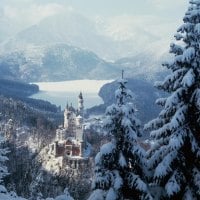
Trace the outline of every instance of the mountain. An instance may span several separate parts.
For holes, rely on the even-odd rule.
[[[168,72],[167,71],[163,66],[162,68],[162,63],[167,60],[169,60],[169,56],[167,54],[163,54],[161,57],[157,58],[155,58],[153,54],[147,53],[141,53],[134,56],[120,59],[115,62],[116,65],[118,66],[122,66],[126,73],[126,77],[130,78],[134,78],[146,80],[151,81],[156,81],[164,78]]]
[[[52,16],[48,17],[44,19],[38,23],[27,28],[21,31],[17,34],[11,38],[7,40],[2,43],[0,48],[1,52],[9,51],[13,51],[13,49],[22,50],[26,49],[27,47],[40,45],[44,46],[49,45],[60,43],[64,43],[94,52],[100,57],[107,60],[115,60],[124,57],[130,56],[139,52],[143,51],[144,47],[150,46],[156,41],[160,40],[160,37],[149,31],[144,27],[140,24],[136,23],[136,20],[124,16],[116,18],[111,20],[100,18],[90,19],[82,15],[72,11],[70,12],[62,13]]]
[[[113,77],[117,77],[120,73],[120,67],[110,62],[105,61],[92,52],[75,47],[64,44],[56,44],[54,45],[33,47],[23,51],[19,51],[6,54],[0,57],[0,78],[6,78],[22,80],[27,82],[50,81],[59,81],[81,79],[93,79],[95,76],[95,79],[112,79]]]
[[[41,113],[47,117],[51,118],[54,121],[59,121],[60,119],[60,108],[55,105],[54,105],[47,101],[36,99],[29,98],[29,96],[34,94],[38,92],[39,91],[39,87],[37,85],[33,84],[29,84],[19,81],[3,79],[0,79],[0,96],[1,100],[0,109],[3,109],[4,111],[10,113],[6,116],[3,117],[12,117],[10,116],[14,114],[16,115],[20,113],[12,113],[10,110],[13,108],[6,109],[6,105],[3,104],[5,103],[4,99],[8,99],[8,102],[14,102],[13,109],[17,110],[17,107],[15,102],[19,102],[23,104],[24,108],[26,107],[32,109],[33,112]],[[0,113],[0,117],[3,112],[2,110],[1,110]],[[8,103],[8,107],[12,104]],[[18,116],[19,119],[21,117],[19,116]],[[17,117],[15,116],[15,117],[13,119]]]
[[[33,84],[27,84],[22,82],[10,80],[4,79],[0,79],[0,94],[2,95],[14,97],[18,97],[16,96],[23,98],[23,97],[27,97],[36,93],[39,91],[39,87],[37,85]]]
[[[161,67],[162,62],[169,59],[169,55],[159,46],[155,48],[135,55],[131,57],[122,58],[114,62],[109,62],[100,58],[94,53],[90,51],[66,44],[59,43],[61,44],[56,44],[40,46],[28,46],[23,50],[18,50],[10,53],[4,54],[0,56],[0,78],[14,79],[21,80],[28,82],[58,81],[85,79],[115,79],[119,77],[122,69],[124,69],[128,78],[139,78],[149,80],[156,80],[162,78],[166,74],[165,69]]]
[[[148,23],[144,26],[136,20],[127,16],[116,17],[112,19],[96,18],[92,20],[87,18],[82,15],[72,11],[71,12],[61,13],[53,16],[47,17],[38,23],[25,29],[9,39],[0,44],[0,78],[8,78],[22,80],[29,82],[44,81],[58,81],[78,79],[114,79],[118,77],[121,69],[125,69],[127,77],[140,77],[144,79],[153,80],[157,79],[163,74],[163,70],[160,66],[163,61],[168,58],[166,51],[169,43],[164,36],[162,40],[158,33],[156,34],[148,31]]]

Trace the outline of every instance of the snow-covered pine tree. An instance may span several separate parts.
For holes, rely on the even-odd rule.
[[[6,166],[5,163],[8,159],[6,155],[8,152],[8,150],[2,147],[3,145],[4,142],[5,144],[5,140],[1,135],[0,138],[0,186],[3,181],[3,178],[8,175],[8,171]]]
[[[3,178],[7,176],[9,174],[5,163],[8,159],[9,158],[5,155],[9,152],[7,148],[5,148],[6,142],[5,138],[1,136],[1,133],[0,136],[0,199],[3,200],[27,200],[25,199],[17,196],[17,195],[14,191],[8,192],[4,185],[3,184]]]
[[[174,58],[173,61],[162,64],[173,72],[162,82],[156,84],[157,87],[171,94],[168,98],[162,98],[157,100],[158,104],[164,106],[158,117],[146,125],[146,129],[152,129],[151,136],[155,143],[149,153],[149,166],[153,173],[152,176],[152,183],[160,189],[160,195],[159,199],[176,199],[195,200],[200,199],[200,0],[190,0],[190,6],[183,19],[184,23],[178,30],[175,36],[177,41],[176,44],[171,44],[170,53],[174,54]]]
[[[72,198],[71,196],[69,192],[68,193],[68,188],[66,188],[65,187],[64,194],[56,197],[55,200],[74,200],[73,196]]]
[[[123,78],[117,82],[119,82],[119,89],[115,93],[116,98],[117,102],[106,109],[106,114],[105,127],[107,134],[111,135],[112,138],[110,142],[102,146],[100,150],[95,159],[95,179],[93,183],[93,187],[94,191],[88,200],[103,200],[138,199],[150,199],[148,192],[148,188],[144,181],[145,179],[145,152],[140,146],[137,141],[138,136],[141,136],[140,129],[140,124],[138,120],[135,116],[135,110],[133,104],[131,103],[132,97],[131,91],[126,88],[127,81]]]
[[[8,171],[6,166],[5,163],[8,159],[6,155],[9,152],[4,148],[3,147],[4,142],[5,144],[5,140],[0,134],[0,194],[3,193],[3,194],[8,192],[7,191],[7,190],[2,183],[3,183],[3,178],[8,175]],[[1,199],[1,194],[0,197]]]

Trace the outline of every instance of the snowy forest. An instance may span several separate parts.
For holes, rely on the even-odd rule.
[[[52,28],[47,19],[20,32],[10,38],[3,39],[3,28],[0,38],[0,200],[200,200],[200,194],[200,30],[200,0],[190,0],[185,15],[174,36],[174,41],[170,45],[169,52],[152,61],[154,57],[152,51],[130,57],[124,57],[116,61],[111,61],[119,55],[111,49],[125,47],[131,52],[129,45],[120,39],[114,46],[108,37],[82,31],[82,26],[88,25],[82,18],[79,26],[80,15],[74,16],[73,8],[68,8],[72,25],[66,35],[52,34],[54,28],[63,31],[63,25],[57,27],[58,23],[55,21]],[[70,102],[66,95],[62,97],[66,101],[64,106],[54,104],[48,99],[35,98],[34,94],[46,94],[41,87],[46,82],[68,81],[73,85],[75,80],[86,80],[94,79],[96,82],[80,82],[87,89],[76,92],[70,85],[69,96],[77,92],[75,102]],[[95,95],[91,92],[87,92],[99,80],[109,80],[102,84],[100,90],[93,89],[103,101],[100,105],[95,102],[93,107],[87,106],[87,100]],[[78,47],[78,43],[87,45],[88,49],[93,42],[97,45],[92,47],[97,49],[95,53],[86,48]],[[77,32],[81,32],[82,36],[89,34],[88,39],[80,41]],[[56,9],[61,12],[59,5],[53,3],[53,11],[48,7],[52,15]],[[56,85],[54,91],[54,97],[63,90]],[[65,38],[66,42],[60,43],[59,38]],[[98,42],[105,45],[101,51]],[[48,28],[49,35],[42,36]],[[146,37],[146,33],[136,37]],[[49,38],[55,42],[50,45]],[[89,23],[89,28],[93,29],[93,25]],[[76,40],[76,44],[67,42]],[[11,16],[16,11],[11,9]],[[109,59],[102,53],[109,54]],[[55,20],[50,15],[50,21]],[[40,45],[41,37],[44,43]],[[153,65],[157,66],[155,71]],[[110,47],[110,52],[106,49]]]

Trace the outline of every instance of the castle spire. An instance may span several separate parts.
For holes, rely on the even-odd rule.
[[[78,111],[79,115],[83,117],[84,107],[83,103],[84,103],[82,92],[81,91],[78,97]]]
[[[66,108],[67,110],[69,107],[68,102],[67,101]]]

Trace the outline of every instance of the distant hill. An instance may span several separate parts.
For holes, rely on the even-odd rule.
[[[131,57],[123,58],[120,59],[115,62],[109,62],[100,58],[93,52],[89,51],[65,44],[53,44],[55,45],[43,46],[35,46],[19,51],[1,55],[0,58],[0,78],[17,80],[21,80],[27,82],[63,81],[68,80],[93,79],[115,79],[119,77],[122,69],[126,70],[127,77],[132,78],[140,78],[150,80],[157,80],[164,72],[164,68],[162,68],[161,63],[169,58],[164,52],[158,55],[153,52],[144,52]]]
[[[159,106],[155,105],[155,103],[156,99],[161,96],[165,95],[159,91],[155,88],[154,88],[153,84],[145,80],[137,79],[128,79],[128,81],[127,88],[131,90],[133,92],[134,98],[134,103],[138,111],[137,114],[142,123],[143,124],[147,123],[150,120],[157,116],[160,110]],[[99,93],[100,97],[104,100],[104,104],[97,106],[94,107],[88,110],[89,113],[94,115],[97,114],[104,113],[107,106],[108,106],[115,102],[115,91],[118,87],[118,85],[117,81],[114,81],[114,82],[106,84],[102,87]]]
[[[115,64],[118,66],[123,66],[121,67],[125,70],[126,76],[126,77],[131,78],[141,79],[143,80],[154,81],[162,79],[165,77],[168,72],[167,71],[163,66],[162,68],[162,63],[167,60],[169,60],[169,55],[165,54],[159,56],[161,57],[156,57],[155,54],[151,54],[150,52],[144,52],[142,53],[141,53],[131,57],[122,58],[116,61]]]
[[[14,97],[19,97],[24,98],[29,96],[33,94],[38,92],[39,91],[39,87],[37,85],[33,84],[28,84],[23,82],[11,80],[5,79],[0,79],[0,94],[2,95]]]
[[[60,113],[60,108],[59,108],[55,105],[54,105],[47,101],[29,98],[29,96],[39,91],[39,87],[37,85],[33,84],[29,84],[19,81],[10,80],[4,79],[0,79],[0,113],[9,113],[7,114],[3,114],[4,118],[12,118],[12,117],[16,118],[16,121],[22,119],[20,118],[23,118],[25,123],[33,114],[34,112],[35,118],[37,118],[36,114],[45,116],[45,118],[50,118],[54,121],[60,121],[61,111]],[[16,105],[20,105],[17,109]],[[16,110],[19,109],[19,112]],[[28,113],[30,113],[30,117],[29,115]],[[23,116],[18,116],[21,115]]]
[[[125,69],[127,73],[127,77],[131,78],[136,77],[144,78],[149,80],[156,79],[160,76],[160,71],[162,71],[161,63],[167,58],[168,60],[167,52],[169,44],[169,39],[149,31],[141,24],[135,23],[135,20],[126,16],[109,20],[98,18],[92,20],[73,11],[69,12],[59,13],[57,15],[48,17],[34,25],[28,27],[9,38],[0,43],[0,78],[11,78],[21,80],[28,82],[47,81],[60,81],[80,79],[115,79],[119,76],[121,69]]]
[[[21,80],[28,82],[49,81],[62,81],[66,80],[87,79],[112,79],[113,77],[117,77],[121,70],[120,67],[113,63],[107,62],[100,58],[95,54],[89,51],[83,50],[79,48],[67,45],[68,44],[59,44],[46,47],[36,47],[23,51],[14,52],[0,56],[0,78],[5,78]]]

